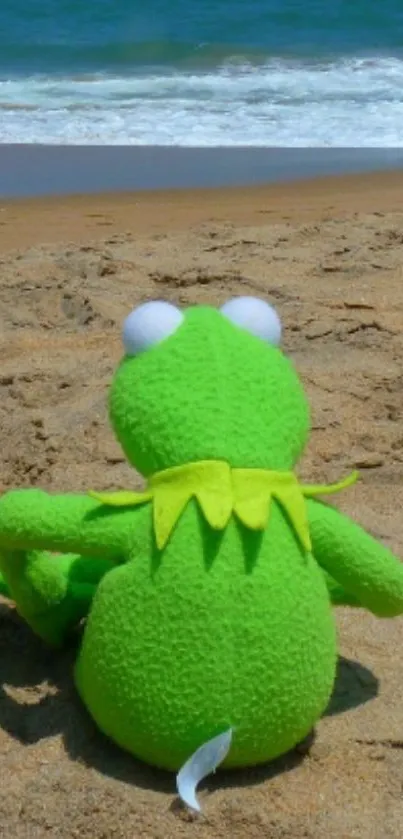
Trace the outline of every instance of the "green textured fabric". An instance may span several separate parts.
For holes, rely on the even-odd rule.
[[[156,542],[152,503],[126,507],[104,505],[96,498],[78,495],[52,496],[38,490],[13,490],[0,498],[0,569],[21,614],[49,643],[59,643],[83,615],[88,614],[75,674],[79,693],[99,727],[121,746],[151,764],[175,770],[203,743],[230,727],[234,731],[233,744],[224,766],[255,765],[285,752],[308,734],[327,706],[336,674],[337,642],[331,603],[363,606],[382,616],[403,613],[403,567],[390,553],[337,511],[305,495],[312,551],[303,547],[279,499],[273,496],[267,528],[255,530],[232,514],[221,530],[211,528],[194,496],[184,506],[167,543],[161,550]],[[135,357],[124,357],[114,376],[109,399],[111,424],[129,461],[151,484],[157,473],[202,461],[223,461],[233,470],[293,472],[309,436],[309,411],[303,388],[291,363],[282,352],[234,325],[214,309],[195,307],[187,311],[182,325],[167,339]],[[76,556],[51,556],[55,551]]]

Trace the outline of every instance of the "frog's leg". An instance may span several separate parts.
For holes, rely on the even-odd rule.
[[[97,583],[112,563],[117,564],[126,558],[135,525],[137,509],[127,508],[120,510],[106,507],[87,495],[52,495],[35,488],[10,491],[0,496],[0,572],[19,611],[35,631],[50,643],[60,644],[69,629],[87,614]],[[55,558],[54,553],[62,554]]]
[[[105,572],[115,564],[119,564],[127,558],[142,506],[119,509],[107,507],[88,495],[66,494],[51,494],[35,488],[9,491],[0,496],[0,569],[11,598],[15,601],[19,611],[35,631],[50,643],[60,644],[69,629],[87,614],[97,584]]]
[[[355,598],[361,605],[379,617],[393,617],[403,614],[403,564],[387,548],[383,546],[361,528],[334,508],[313,499],[307,499],[309,524],[314,556],[324,571],[339,584],[344,591]]]
[[[44,551],[4,550],[0,551],[0,567],[2,571],[2,583],[0,591],[15,602],[17,610],[35,632],[48,643],[54,646],[60,645],[70,633],[88,613],[98,584],[102,578],[114,565],[112,561],[104,558],[84,557],[74,554],[55,555]]]

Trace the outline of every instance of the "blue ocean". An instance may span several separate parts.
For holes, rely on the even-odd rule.
[[[379,146],[403,146],[403,0],[173,0],[151,0],[141,4],[131,0],[2,0],[0,7],[0,143],[115,144],[178,146]]]

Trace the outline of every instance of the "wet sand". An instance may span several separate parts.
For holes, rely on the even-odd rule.
[[[245,186],[281,182],[334,175],[403,169],[403,148],[331,148],[217,147],[107,146],[70,146],[26,144],[0,145],[0,198],[100,192],[188,188],[219,188],[227,186]]]

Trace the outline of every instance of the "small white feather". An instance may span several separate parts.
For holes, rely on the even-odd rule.
[[[184,804],[193,810],[200,813],[201,808],[196,796],[197,787],[204,778],[215,771],[225,758],[229,752],[232,740],[233,731],[230,729],[225,732],[217,736],[200,747],[190,758],[184,765],[177,776],[177,788],[178,794]]]

